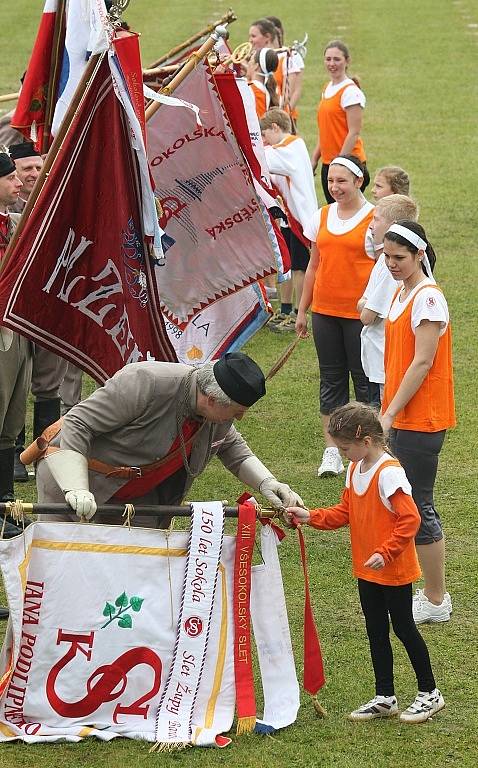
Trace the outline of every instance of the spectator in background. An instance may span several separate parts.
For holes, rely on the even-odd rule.
[[[324,62],[331,79],[324,88],[318,108],[317,117],[319,133],[317,143],[312,156],[312,166],[315,172],[319,159],[322,161],[321,180],[325,197],[328,203],[334,203],[328,187],[328,170],[330,162],[337,156],[352,154],[359,158],[363,167],[362,193],[371,181],[366,165],[366,157],[361,136],[363,111],[366,103],[365,95],[360,88],[358,80],[347,75],[347,69],[350,62],[350,55],[347,47],[341,40],[334,40],[327,45],[324,52]]]

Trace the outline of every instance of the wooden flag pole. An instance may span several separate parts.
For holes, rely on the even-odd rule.
[[[207,40],[203,44],[197,52],[190,55],[181,69],[168,85],[158,92],[165,95],[171,95],[174,91],[187,76],[197,65],[202,60],[203,60],[212,49],[215,44],[221,37],[225,37],[227,31],[224,26],[217,26]],[[161,105],[160,102],[154,101],[147,106],[145,113],[146,122],[154,115]]]
[[[148,69],[155,69],[157,68],[171,57],[179,53],[186,48],[206,35],[212,33],[216,27],[234,22],[237,18],[237,17],[231,8],[227,13],[220,19],[209,25],[194,35],[172,49],[162,56],[156,61],[152,63]]]
[[[5,94],[0,96],[0,103],[2,103],[17,100],[20,94],[20,92],[14,92],[16,93],[11,93]]]
[[[49,150],[51,135],[51,129],[56,101],[57,91],[62,63],[62,54],[65,32],[65,14],[66,4],[65,0],[58,0],[58,4],[55,19],[54,33],[52,45],[52,53],[45,111],[45,120],[43,133],[41,150],[42,154],[46,154]]]
[[[32,503],[18,500],[14,502],[0,502],[0,515],[10,515],[21,524],[22,515],[28,514],[47,514],[56,515],[73,514],[74,510],[67,503]],[[190,517],[193,511],[190,504],[180,506],[160,505],[133,505],[135,515],[153,516],[164,515],[176,517]],[[102,505],[97,507],[97,512],[102,513],[122,515],[125,511],[125,505]],[[271,518],[277,516],[277,510],[269,509],[264,509],[256,503],[257,518]],[[238,505],[228,506],[224,504],[223,508],[225,517],[238,517]]]
[[[81,101],[94,74],[105,54],[105,52],[92,55],[89,60],[64,118],[45,159],[43,166],[32,191],[29,196],[19,222],[6,249],[3,259],[0,263],[0,275],[5,267],[33,208],[64,139]]]

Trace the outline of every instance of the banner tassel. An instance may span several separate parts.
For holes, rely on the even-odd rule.
[[[170,753],[182,751],[192,746],[190,743],[186,742],[166,743],[168,742],[155,742],[155,744],[150,748],[149,753],[157,752],[166,753]]]
[[[316,714],[318,718],[323,718],[327,717],[327,713],[328,714],[326,710],[320,703],[317,696],[313,696],[312,699],[312,703]]]
[[[256,723],[256,716],[250,716],[248,717],[242,717],[238,719],[237,723],[236,734],[241,735],[246,733],[250,733],[254,731]]]

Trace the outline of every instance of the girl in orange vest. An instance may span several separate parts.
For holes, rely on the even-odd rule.
[[[399,283],[385,326],[385,382],[381,420],[385,432],[389,431],[391,448],[402,464],[412,487],[413,496],[421,516],[421,524],[416,538],[417,550],[424,577],[424,589],[418,591],[414,599],[414,615],[416,623],[448,621],[452,610],[450,595],[446,592],[444,567],[445,555],[443,533],[440,518],[434,506],[433,490],[438,466],[438,458],[447,429],[455,425],[455,415],[449,317],[446,300],[431,275],[436,257],[423,229],[417,222],[402,220],[392,225],[385,234],[384,243],[385,262],[395,280]]]
[[[338,39],[327,44],[324,53],[324,62],[332,80],[324,88],[318,108],[317,119],[319,132],[317,144],[312,155],[312,165],[315,172],[319,159],[322,161],[321,176],[323,190],[327,202],[333,203],[328,187],[328,168],[332,159],[338,155],[354,154],[364,163],[364,174],[361,187],[363,192],[371,181],[366,166],[366,156],[360,135],[362,127],[362,116],[366,101],[364,94],[361,90],[356,79],[351,79],[347,74],[347,69],[350,59],[348,48]]]
[[[357,157],[350,155],[337,157],[330,163],[328,180],[330,192],[335,202],[320,209],[304,229],[304,234],[312,243],[310,260],[305,274],[296,323],[296,333],[300,336],[307,336],[307,309],[311,306],[313,335],[319,361],[320,375],[320,410],[326,446],[318,472],[319,477],[336,475],[344,471],[340,455],[328,431],[329,414],[336,408],[347,403],[349,399],[349,375],[353,381],[356,400],[369,402],[369,385],[362,368],[360,335],[362,328],[356,304],[364,291],[374,264],[373,251],[366,253],[366,234],[372,218],[373,206],[364,197],[360,190],[363,180],[363,166]]]
[[[269,109],[279,105],[279,99],[276,91],[277,85],[274,77],[274,73],[277,69],[279,61],[277,54],[273,49],[267,48],[263,48],[254,52],[249,61],[247,67],[247,74],[248,84],[254,96],[257,116],[260,120]]]
[[[298,507],[288,508],[285,514],[286,524],[306,523],[321,530],[334,529],[349,525],[351,542],[353,571],[358,580],[359,595],[365,619],[375,677],[375,697],[349,714],[349,719],[359,722],[398,715],[398,706],[394,691],[393,658],[389,635],[389,615],[395,633],[405,648],[417,678],[418,693],[414,701],[400,716],[401,721],[407,723],[422,723],[446,705],[435,683],[427,647],[414,622],[412,611],[412,582],[418,578],[420,571],[413,539],[421,520],[411,494],[411,488],[402,466],[387,451],[383,429],[376,411],[372,407],[357,403],[350,403],[334,411],[330,419],[329,432],[337,446],[351,462],[348,468],[346,483],[340,503],[332,507],[309,510]]]

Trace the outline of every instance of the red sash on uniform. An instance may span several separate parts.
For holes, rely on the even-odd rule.
[[[130,480],[117,491],[112,498],[121,501],[126,501],[143,496],[173,474],[184,465],[181,451],[169,460],[156,469],[142,476]],[[193,435],[199,430],[200,423],[192,419],[188,419],[183,423],[182,430],[184,440],[186,444],[186,454],[189,459],[192,450],[193,442],[188,442]],[[177,437],[169,449],[168,454],[176,451],[179,447],[179,437]]]

